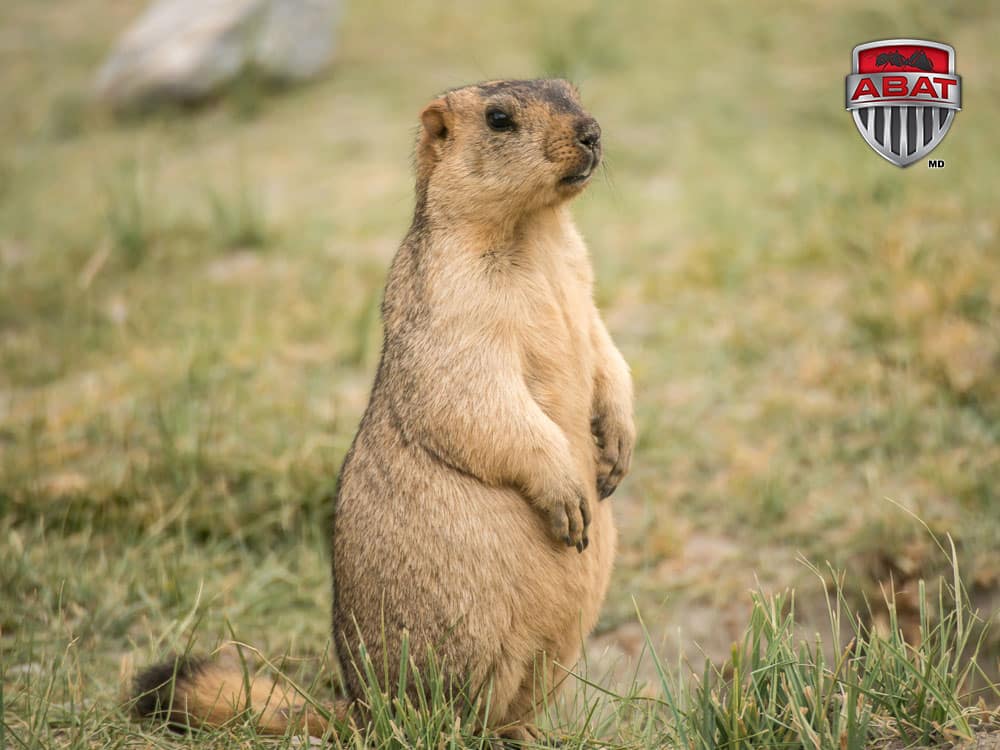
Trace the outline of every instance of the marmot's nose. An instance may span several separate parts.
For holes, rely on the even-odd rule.
[[[596,150],[600,143],[601,130],[597,121],[594,118],[588,117],[577,120],[576,128],[577,141],[592,151]]]

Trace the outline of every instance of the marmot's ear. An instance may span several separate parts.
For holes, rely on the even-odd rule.
[[[417,174],[418,184],[425,183],[429,178],[434,166],[440,157],[441,149],[449,134],[453,121],[453,116],[447,101],[443,96],[429,103],[421,113],[422,128],[417,149]]]
[[[421,120],[423,128],[422,140],[442,140],[446,138],[452,122],[452,115],[447,101],[443,96],[429,103],[421,113]]]

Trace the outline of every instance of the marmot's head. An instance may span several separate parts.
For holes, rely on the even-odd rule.
[[[418,192],[426,192],[426,202],[453,214],[506,215],[556,205],[578,194],[587,185],[601,158],[601,131],[597,121],[581,108],[576,88],[562,79],[493,81],[452,90],[431,102],[421,113],[422,128],[417,149]]]

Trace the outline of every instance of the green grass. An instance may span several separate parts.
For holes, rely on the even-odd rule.
[[[849,609],[840,575],[826,592],[827,641],[817,632],[810,641],[798,636],[793,594],[753,592],[748,626],[721,665],[706,659],[700,674],[681,662],[672,667],[661,658],[642,617],[643,650],[630,679],[611,688],[584,663],[572,669],[560,700],[549,705],[541,723],[546,734],[566,748],[815,748],[922,747],[991,742],[1000,729],[1000,711],[987,709],[987,702],[1000,698],[1000,683],[973,688],[974,678],[984,676],[978,662],[986,633],[984,621],[970,609],[952,549],[953,581],[939,583],[936,598],[922,598],[919,623],[911,641],[900,624],[894,591],[876,606],[887,614],[889,626],[885,633],[864,623],[872,618]],[[14,747],[115,747],[139,744],[158,746],[285,747],[295,742],[291,733],[283,738],[260,738],[253,729],[254,714],[250,709],[237,714],[227,727],[211,732],[192,730],[178,736],[152,721],[143,726],[129,720],[129,700],[95,703],[81,692],[82,656],[71,647],[48,660],[4,668],[4,729]],[[477,714],[489,715],[489,687],[472,697],[448,692],[433,659],[414,659],[403,642],[399,685],[385,692],[387,667],[363,658],[361,665],[341,665],[361,672],[369,717],[366,723],[334,726],[322,738],[338,748],[493,748],[493,739],[477,730]],[[236,640],[247,682],[259,663],[294,686],[303,700],[324,711],[322,693],[332,693],[331,679],[339,672],[321,656],[306,660],[286,658],[278,664]],[[175,630],[192,634],[183,642],[183,653],[189,653],[199,626],[192,611]],[[640,682],[643,661],[650,661],[657,679]],[[821,583],[827,579],[813,567]]]
[[[214,191],[210,193],[209,198],[215,229],[216,240],[223,250],[246,249],[260,248],[266,246],[269,239],[266,219],[261,201],[242,180],[231,198]]]
[[[969,694],[1000,673],[1000,629],[988,629],[968,680],[959,680],[972,661],[929,651],[956,604],[935,594],[942,575],[954,589],[952,562],[911,514],[954,540],[969,607],[995,623],[1000,602],[1000,275],[994,137],[1000,110],[1000,76],[992,65],[1000,15],[990,2],[869,4],[575,3],[464,5],[369,3],[351,6],[341,27],[337,62],[322,80],[278,93],[242,80],[213,105],[117,120],[87,103],[89,80],[112,40],[137,10],[128,4],[9,1],[0,13],[0,639],[5,723],[29,746],[97,747],[252,742],[244,730],[187,740],[129,722],[118,707],[120,674],[190,645],[206,651],[233,630],[264,653],[306,659],[310,676],[324,674],[330,598],[326,533],[331,489],[365,404],[379,349],[378,307],[385,270],[412,211],[410,159],[418,111],[437,90],[494,76],[571,75],[604,130],[608,176],[577,201],[574,215],[592,250],[599,305],[635,374],[639,436],[634,471],[613,499],[621,531],[618,563],[601,622],[587,649],[589,671],[551,723],[623,746],[653,746],[683,730],[693,747],[737,736],[808,736],[787,713],[791,695],[808,711],[811,731],[840,742],[833,718],[847,674],[884,675],[854,720],[884,742],[943,744],[978,697],[994,705],[995,693]],[[906,33],[955,44],[967,104],[935,155],[946,169],[894,169],[867,148],[842,107],[842,87],[854,43]],[[800,557],[844,573],[823,575],[843,615],[832,631],[823,588]],[[795,633],[773,596],[795,589]],[[675,719],[652,654],[668,664]],[[922,710],[916,698],[923,683],[941,693]],[[810,702],[794,691],[793,676],[813,688]],[[895,615],[880,602],[892,585]]]
[[[123,262],[128,267],[134,267],[140,264],[149,250],[156,233],[155,219],[146,176],[135,162],[123,164],[118,173],[110,182],[106,189],[106,213],[107,233],[116,252],[120,254]]]

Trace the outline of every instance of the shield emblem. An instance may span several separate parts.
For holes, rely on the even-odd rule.
[[[955,49],[949,45],[930,41],[911,39],[890,39],[864,43],[854,47],[852,55],[852,72],[846,79],[846,104],[862,137],[880,155],[897,166],[905,167],[928,155],[942,140],[950,128],[956,112],[961,109],[961,78],[955,74]]]

